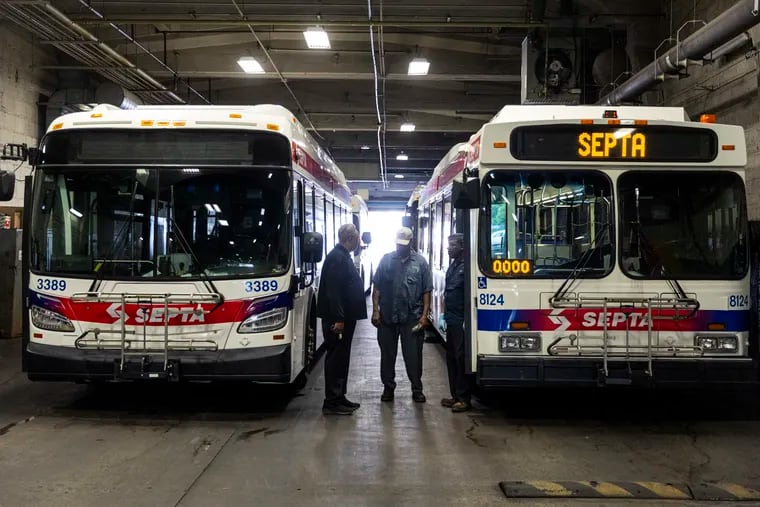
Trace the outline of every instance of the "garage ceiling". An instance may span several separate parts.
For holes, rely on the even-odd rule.
[[[646,2],[608,14],[603,2],[503,0],[481,0],[465,3],[458,0],[373,0],[369,3],[345,0],[292,0],[261,2],[234,0],[211,0],[192,2],[180,0],[62,0],[49,3],[10,0],[0,13],[30,29],[17,18],[32,11],[50,16],[49,5],[173,93],[155,92],[152,84],[135,84],[130,87],[148,101],[226,104],[277,103],[291,109],[331,154],[350,180],[370,180],[353,186],[370,189],[370,199],[406,200],[414,184],[428,179],[434,166],[452,145],[465,140],[505,104],[520,102],[521,42],[531,30],[582,24],[621,23],[621,16],[660,18],[659,2]],[[107,75],[123,63],[72,58],[73,50],[97,43],[80,34],[77,40],[61,40],[62,33],[50,34],[37,24],[34,30],[41,43],[50,44],[61,51],[57,72],[81,71]],[[329,34],[331,49],[308,49],[302,31],[319,26]],[[266,73],[246,75],[235,62],[245,56],[257,58]],[[431,62],[428,76],[408,76],[408,62],[417,56]],[[381,150],[391,187],[378,183]],[[407,121],[416,124],[415,132],[399,132],[399,126]],[[382,119],[381,144],[385,150],[378,149],[378,108]],[[395,159],[401,152],[409,157],[405,162]]]

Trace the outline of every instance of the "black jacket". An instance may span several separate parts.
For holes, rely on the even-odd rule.
[[[327,255],[321,269],[321,276],[317,301],[317,316],[329,322],[358,320],[367,318],[366,305],[366,300],[362,281],[349,253],[340,243]]]

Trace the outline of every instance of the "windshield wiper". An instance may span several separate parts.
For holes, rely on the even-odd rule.
[[[565,297],[580,274],[590,272],[599,268],[588,268],[587,265],[593,255],[601,247],[596,245],[600,237],[604,236],[609,226],[609,221],[601,227],[601,229],[597,235],[595,233],[594,240],[587,250],[583,252],[572,271],[568,275],[561,285],[548,301],[552,304],[556,301]]]
[[[170,185],[170,198],[168,211],[170,228],[169,233],[177,238],[177,242],[184,253],[190,255],[194,265],[198,267],[201,277],[207,290],[219,296],[218,303],[208,312],[211,313],[224,303],[224,298],[208,275],[205,265],[202,263],[190,244],[185,237],[175,219],[174,208],[174,186]]]
[[[110,249],[94,268],[95,276],[88,292],[96,292],[103,279],[104,273],[102,269],[106,264],[112,261],[117,252],[121,249],[123,241],[127,237],[124,233],[132,227],[134,223],[134,206],[139,183],[136,179],[130,196],[128,217],[117,233]]]

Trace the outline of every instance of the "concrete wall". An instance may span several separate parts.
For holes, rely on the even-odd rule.
[[[758,70],[760,55],[754,54],[747,59],[743,50],[734,55],[704,67],[690,66],[688,70],[689,77],[666,82],[662,87],[661,103],[667,105],[684,106],[693,119],[701,113],[715,113],[719,123],[735,124],[744,126],[748,150],[747,189],[750,220],[760,220],[760,74]],[[735,4],[737,0],[712,0],[697,3],[696,18],[708,21]],[[674,1],[673,32],[685,22],[694,16],[694,0]],[[760,25],[748,31],[755,45],[760,42]]]
[[[9,143],[25,143],[30,146],[36,146],[38,142],[38,103],[40,94],[49,95],[54,89],[54,75],[48,71],[39,69],[40,65],[55,63],[55,52],[48,47],[38,44],[29,32],[24,31],[8,21],[0,19],[0,144]],[[22,179],[29,174],[30,168],[25,162],[16,173],[17,178],[16,189],[13,201],[1,204],[13,207],[23,207],[24,184]],[[0,170],[14,170],[19,162],[0,161]]]

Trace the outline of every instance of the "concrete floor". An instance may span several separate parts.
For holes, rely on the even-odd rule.
[[[117,506],[318,505],[334,506],[473,505],[709,505],[703,502],[564,500],[507,500],[497,486],[500,480],[583,480],[684,482],[715,481],[760,484],[760,398],[756,392],[689,393],[598,390],[539,390],[503,395],[467,414],[452,414],[438,403],[447,392],[444,355],[440,344],[425,344],[425,389],[429,401],[425,405],[412,403],[400,355],[397,367],[399,383],[394,404],[380,403],[379,356],[373,328],[366,322],[358,327],[353,352],[349,397],[363,404],[353,417],[321,415],[323,386],[322,363],[317,364],[306,389],[295,397],[280,389],[251,386],[167,385],[114,385],[96,389],[70,384],[30,383],[20,371],[19,341],[0,341],[0,506]]]

